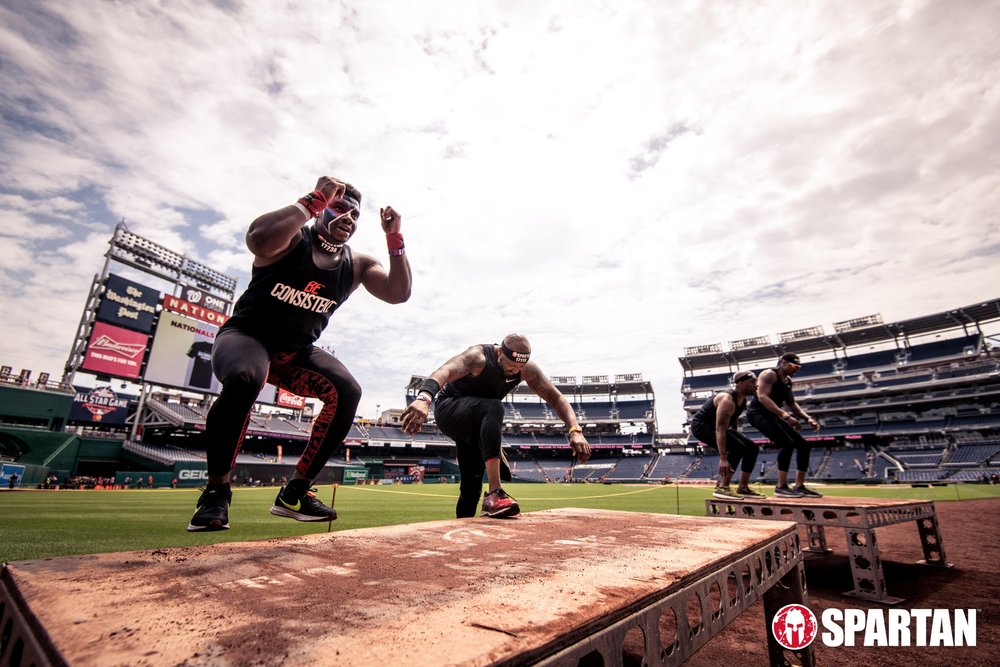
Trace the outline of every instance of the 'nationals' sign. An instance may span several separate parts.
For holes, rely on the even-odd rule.
[[[229,316],[217,311],[206,308],[202,306],[171,295],[164,295],[163,300],[163,308],[216,326],[220,326],[225,323]]]

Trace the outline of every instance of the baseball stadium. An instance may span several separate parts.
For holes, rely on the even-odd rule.
[[[266,513],[275,489],[292,476],[317,415],[313,402],[268,384],[256,400],[234,468],[233,530],[187,534],[182,526],[206,480],[206,416],[220,390],[209,363],[216,332],[231,315],[237,281],[118,225],[86,299],[62,378],[5,365],[0,372],[0,454],[3,524],[0,665],[319,664],[547,665],[888,664],[991,665],[998,629],[996,541],[1000,500],[1000,359],[992,329],[1000,320],[1000,298],[891,323],[876,314],[769,335],[687,347],[679,358],[683,385],[655,390],[642,373],[551,376],[549,380],[570,403],[591,448],[589,461],[575,461],[561,417],[523,382],[503,399],[502,445],[512,478],[507,487],[524,511],[509,520],[452,518],[460,470],[455,443],[430,420],[417,434],[403,428],[400,418],[428,380],[414,369],[398,400],[373,419],[355,418],[343,446],[324,466],[315,491],[339,511],[336,522],[302,523],[277,520]],[[803,432],[811,454],[807,479],[820,497],[777,498],[778,461],[767,437],[743,420],[738,428],[761,448],[749,480],[758,496],[728,498],[712,496],[721,456],[687,432],[657,433],[656,406],[681,403],[688,418],[744,371],[762,372],[790,354],[797,360],[796,398],[820,429]],[[855,641],[784,644],[774,622],[781,617],[788,638],[809,625],[785,607],[803,605],[837,629],[836,618],[866,618]],[[884,610],[908,610],[894,631],[876,631]],[[937,609],[927,629],[919,625],[919,609]]]

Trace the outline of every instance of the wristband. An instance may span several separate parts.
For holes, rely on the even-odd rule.
[[[386,240],[390,256],[399,256],[405,254],[405,247],[402,234],[398,232],[386,233]]]
[[[579,425],[575,425],[570,427],[567,431],[567,435],[570,435],[575,432],[583,433],[583,429]]]
[[[433,399],[427,391],[423,391],[414,398],[414,400],[418,400],[425,401],[429,404],[431,403]]]
[[[313,217],[308,209],[302,204],[298,202],[295,202],[294,206],[298,209],[310,219]]]
[[[306,208],[313,218],[317,217],[327,208],[328,202],[326,197],[319,190],[315,190],[301,197],[297,202]]]
[[[430,395],[430,399],[433,400],[436,395],[440,390],[440,384],[431,378],[426,378],[421,384],[418,389],[418,398],[422,393],[426,393]]]

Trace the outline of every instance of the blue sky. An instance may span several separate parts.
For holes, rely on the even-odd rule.
[[[349,180],[364,193],[364,211],[353,248],[386,259],[376,209],[389,203],[400,211],[414,278],[413,297],[405,305],[389,306],[359,290],[337,313],[321,342],[334,348],[366,389],[361,411],[401,405],[404,383],[472,343],[496,341],[512,330],[527,334],[542,370],[557,376],[642,372],[657,390],[661,430],[675,430],[681,419],[679,357],[686,346],[766,335],[878,313],[891,322],[1000,296],[1000,59],[998,2],[594,2],[580,1],[414,2],[64,2],[5,0],[0,6],[0,312],[4,312],[1,363],[61,374],[93,274],[99,271],[115,223],[236,277],[245,288],[251,259],[242,237],[253,217],[295,201],[322,173]]]

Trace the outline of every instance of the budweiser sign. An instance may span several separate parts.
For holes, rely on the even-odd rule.
[[[85,370],[119,377],[138,378],[148,342],[148,335],[100,322],[96,322],[94,326],[83,362],[81,367]]]

